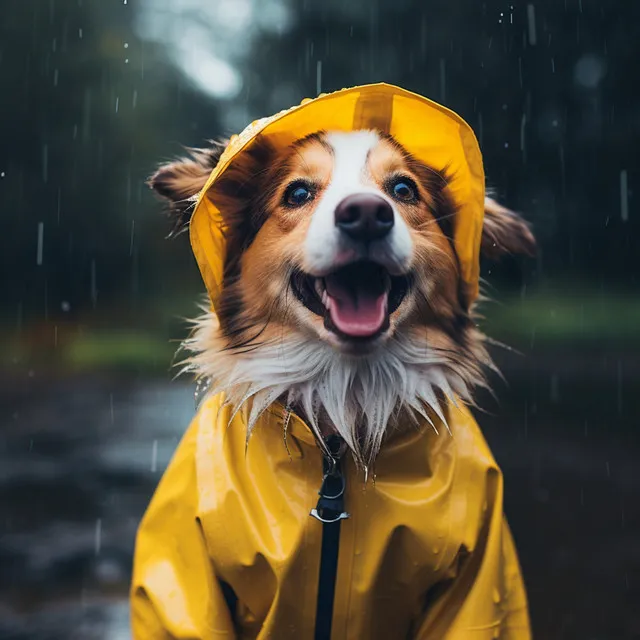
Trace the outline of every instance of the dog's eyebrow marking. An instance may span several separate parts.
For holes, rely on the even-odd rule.
[[[292,146],[294,150],[299,150],[315,142],[319,143],[327,152],[334,156],[334,147],[328,142],[326,133],[323,129],[295,141]]]

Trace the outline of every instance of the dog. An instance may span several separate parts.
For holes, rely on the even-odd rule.
[[[188,353],[183,367],[209,384],[209,400],[166,475],[139,531],[132,589],[135,638],[310,637],[529,638],[526,601],[512,539],[503,521],[500,474],[465,407],[494,367],[476,318],[474,290],[464,272],[456,236],[462,204],[453,186],[456,168],[429,165],[388,132],[372,128],[316,130],[282,146],[259,134],[210,185],[229,141],[214,142],[158,169],[148,183],[168,203],[173,237],[189,229],[196,204],[206,198],[220,213],[224,252],[220,287],[213,306],[205,306],[184,346]],[[485,258],[535,254],[535,240],[527,221],[487,196],[479,245]],[[319,506],[310,513],[323,522],[322,534],[302,517],[312,505],[311,485],[321,479],[315,459],[324,459]],[[350,516],[359,533],[344,531],[353,551],[338,550],[340,520]],[[345,478],[360,474],[364,489],[345,487]],[[278,458],[276,437],[283,439],[287,457]],[[244,461],[234,440],[245,438]],[[465,480],[452,481],[463,469]]]
[[[493,367],[462,280],[452,234],[457,208],[447,189],[448,175],[416,160],[393,138],[373,131],[337,132],[319,131],[278,152],[264,142],[255,145],[210,194],[225,216],[229,257],[225,266],[223,292],[216,315],[208,312],[196,321],[196,330],[186,346],[193,354],[187,368],[211,380],[216,391],[224,391],[236,408],[248,397],[253,398],[253,413],[249,428],[274,399],[285,396],[287,404],[300,408],[320,438],[335,428],[364,467],[373,462],[387,430],[394,427],[394,415],[403,407],[422,414],[424,405],[439,410],[438,391],[470,401],[472,389],[486,384],[485,372]],[[191,158],[164,166],[150,179],[150,186],[171,203],[172,236],[186,230],[195,200],[227,144],[223,142],[192,152]],[[506,254],[534,255],[536,243],[528,224],[518,215],[486,197],[481,253],[494,260]],[[284,359],[288,370],[274,375],[273,362]]]

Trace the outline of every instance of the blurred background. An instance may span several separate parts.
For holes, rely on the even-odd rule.
[[[210,138],[238,131],[251,121],[325,91],[382,80],[422,93],[456,110],[474,127],[484,153],[488,180],[501,200],[531,219],[541,246],[538,259],[485,265],[485,331],[511,348],[494,350],[507,382],[495,381],[496,399],[482,397],[479,419],[506,477],[506,510],[519,548],[537,638],[594,640],[640,638],[640,431],[640,259],[640,87],[638,82],[640,3],[635,0],[208,0],[3,0],[0,24],[0,190],[2,289],[0,315],[0,639],[128,639],[126,598],[136,525],[195,407],[191,380],[172,381],[174,353],[203,289],[186,237],[165,241],[168,225],[144,181],[158,163]]]

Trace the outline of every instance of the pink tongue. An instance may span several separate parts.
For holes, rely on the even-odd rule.
[[[326,289],[330,302],[330,312],[331,318],[336,327],[344,334],[355,337],[365,337],[373,335],[379,331],[383,325],[387,316],[388,294],[386,290],[380,291],[378,287],[371,288],[365,287],[350,288],[333,278],[329,277],[325,281]]]

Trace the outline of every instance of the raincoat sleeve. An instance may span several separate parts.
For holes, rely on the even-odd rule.
[[[414,636],[415,640],[439,639],[446,640],[531,640],[531,633],[526,594],[514,542],[508,525],[502,514],[501,506],[489,511],[488,517],[481,523],[471,551],[471,545],[463,545],[456,555],[445,580],[438,584],[429,598],[429,603]]]
[[[229,640],[236,638],[231,617],[220,584],[216,578],[198,517],[198,492],[196,470],[196,442],[198,427],[197,418],[189,428],[162,479],[143,519],[137,533],[130,598],[132,634],[134,640]]]

